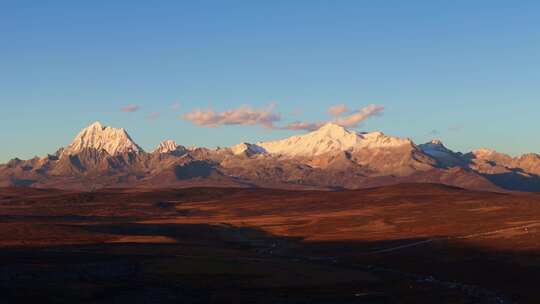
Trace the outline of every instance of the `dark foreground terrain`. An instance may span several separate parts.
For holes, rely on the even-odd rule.
[[[338,192],[208,188],[148,190],[138,189],[101,190],[94,192],[83,192],[21,188],[0,189],[0,303],[32,302],[37,303],[540,303],[540,292],[537,287],[540,276],[540,195],[478,192],[431,184],[405,184],[390,187]]]

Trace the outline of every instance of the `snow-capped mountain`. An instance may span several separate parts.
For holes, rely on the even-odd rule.
[[[71,144],[52,155],[26,160],[14,159],[0,167],[0,186],[22,186],[91,189],[103,187],[185,187],[202,186],[267,187],[305,189],[363,188],[405,182],[421,182],[440,183],[474,189],[540,191],[540,155],[530,154],[515,158],[491,150],[481,149],[465,154],[449,150],[439,140],[416,146],[410,139],[388,136],[380,132],[358,133],[333,123],[327,124],[312,132],[274,141],[259,142],[255,144],[243,143],[227,148],[209,149],[196,147],[187,149],[171,140],[162,141],[151,153],[147,153],[135,143],[124,129],[105,127],[96,122],[79,132]]]
[[[497,151],[491,149],[485,148],[479,148],[481,149],[476,149],[470,152],[469,155],[472,158],[476,159],[497,160],[500,162],[511,162],[513,158],[510,156],[506,154],[497,152]]]
[[[184,146],[178,145],[175,141],[171,140],[165,140],[161,142],[160,142],[156,148],[151,152],[154,153],[163,154],[170,153],[181,153],[186,151],[186,149]]]
[[[443,156],[447,154],[452,152],[444,146],[444,144],[439,140],[435,139],[427,143],[419,145],[423,151],[430,155],[434,156],[439,155]]]
[[[443,143],[439,140],[434,139],[430,142],[423,144],[419,145],[419,148],[426,154],[438,161],[439,165],[446,167],[463,167],[467,165],[468,161],[461,153],[457,153],[445,147]]]
[[[102,126],[100,122],[95,122],[78,133],[72,143],[61,152],[66,155],[74,155],[86,149],[104,150],[110,155],[115,155],[130,152],[138,153],[143,151],[131,138],[127,132],[122,128],[118,129],[106,126]]]
[[[230,147],[231,152],[236,155],[241,155],[243,154],[249,156],[257,154],[261,154],[266,153],[265,149],[257,145],[244,142]]]
[[[304,157],[311,157],[334,152],[366,148],[387,148],[398,147],[411,144],[411,140],[387,136],[380,132],[364,133],[358,133],[350,131],[339,125],[332,123],[327,123],[315,131],[302,135],[294,136],[281,140],[256,143],[268,153],[293,157],[301,156]]]

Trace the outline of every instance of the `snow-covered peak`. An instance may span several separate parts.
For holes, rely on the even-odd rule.
[[[76,154],[84,149],[92,148],[90,149],[104,150],[111,155],[115,155],[120,153],[133,152],[142,152],[143,150],[134,142],[126,131],[122,128],[118,129],[110,127],[103,127],[100,122],[95,122],[86,128],[80,131],[70,145],[64,149],[62,153],[70,155]]]
[[[388,136],[381,132],[375,131],[377,132],[361,133],[357,135],[361,138],[360,144],[356,148],[394,148],[404,146],[412,146],[413,142],[408,138],[403,138]]]
[[[446,164],[455,164],[459,162],[460,154],[453,151],[445,147],[441,141],[437,139],[433,139],[433,140],[424,144],[419,145],[419,148],[426,154]]]
[[[472,151],[469,155],[470,156],[475,159],[482,160],[495,161],[500,163],[513,161],[513,157],[509,155],[495,151],[495,150],[484,148],[480,148],[482,149],[477,149]]]
[[[244,154],[251,155],[257,154],[261,154],[266,152],[265,149],[257,145],[248,143],[241,143],[230,147],[231,152],[236,155]]]
[[[89,125],[86,129],[103,129],[103,127],[99,121],[97,121]]]
[[[321,127],[314,131],[315,132],[321,135],[324,135],[329,137],[336,138],[342,137],[355,132],[351,132],[346,129],[343,126],[330,122],[321,126]]]
[[[364,133],[359,134],[353,131],[348,130],[341,126],[333,123],[327,123],[318,129],[304,135],[293,136],[282,140],[256,143],[269,153],[290,156],[314,156],[337,151],[346,151],[355,148],[372,148],[395,147],[407,144],[411,144],[410,140],[387,136],[380,132]]]
[[[175,141],[171,140],[165,140],[161,142],[160,142],[158,146],[153,150],[153,153],[161,153],[159,154],[181,151],[185,150],[185,147],[178,145]]]
[[[429,154],[436,151],[439,152],[452,152],[444,146],[444,145],[441,141],[437,139],[434,139],[424,144],[419,145],[420,149],[425,152]]]
[[[498,152],[494,150],[486,148],[480,148],[472,151],[472,154],[480,158],[491,156],[491,155],[498,154]]]
[[[357,145],[361,139],[355,132],[351,132],[336,124],[329,123],[324,125],[320,128],[304,135],[293,136],[286,139],[266,142],[261,142],[256,144],[272,154],[279,154],[291,156],[310,156],[323,154],[331,151],[340,150],[342,151],[347,150]]]

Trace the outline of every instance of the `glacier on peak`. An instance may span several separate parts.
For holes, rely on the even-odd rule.
[[[154,153],[163,154],[167,153],[182,152],[186,150],[186,148],[182,146],[177,144],[175,141],[171,140],[165,140],[161,142],[160,142],[156,148],[151,152]]]
[[[360,148],[386,148],[402,146],[413,143],[408,139],[403,139],[395,137],[386,136],[383,132],[358,133],[349,130],[335,123],[327,123],[318,129],[303,135],[294,136],[281,140],[262,142],[256,144],[261,147],[269,153],[289,156],[293,157],[298,156],[315,156],[336,151],[345,151]]]
[[[62,152],[63,155],[71,155],[76,154],[85,149],[105,150],[108,154],[113,155],[130,152],[138,153],[144,151],[131,138],[124,128],[113,128],[109,126],[102,126],[100,122],[95,122],[90,125],[79,132],[75,138]]]
[[[249,156],[257,154],[261,154],[266,153],[265,149],[255,144],[252,144],[244,142],[233,146],[229,148],[231,152],[235,155],[240,155],[245,154]]]

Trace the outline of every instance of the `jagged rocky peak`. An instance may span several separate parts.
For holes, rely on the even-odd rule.
[[[404,145],[412,145],[411,140],[387,136],[381,132],[363,133],[358,133],[349,130],[335,123],[327,123],[318,129],[303,135],[294,136],[281,140],[257,143],[257,145],[265,149],[268,153],[285,155],[290,156],[315,156],[333,152],[344,151],[359,148],[383,148],[396,147]]]
[[[113,155],[131,152],[138,153],[143,151],[131,138],[127,132],[122,128],[114,128],[107,126],[102,126],[100,122],[95,122],[79,132],[71,144],[62,151],[63,154],[72,155],[77,154],[86,149],[105,150],[108,154]]]
[[[161,142],[160,142],[158,146],[153,150],[153,153],[157,153],[161,154],[178,152],[182,152],[186,150],[185,146],[178,145],[175,141],[171,140],[165,140]]]
[[[482,149],[477,149],[467,154],[467,157],[476,161],[487,161],[501,165],[511,166],[511,163],[515,160],[512,156],[502,153],[498,152],[494,150],[485,148],[480,148]]]
[[[540,155],[535,153],[527,153],[522,155],[518,158],[521,160],[525,160],[538,161],[540,160]]]
[[[15,167],[22,163],[23,161],[21,159],[17,158],[12,158],[14,159],[10,159],[6,164],[7,166],[11,168],[11,167]]]

